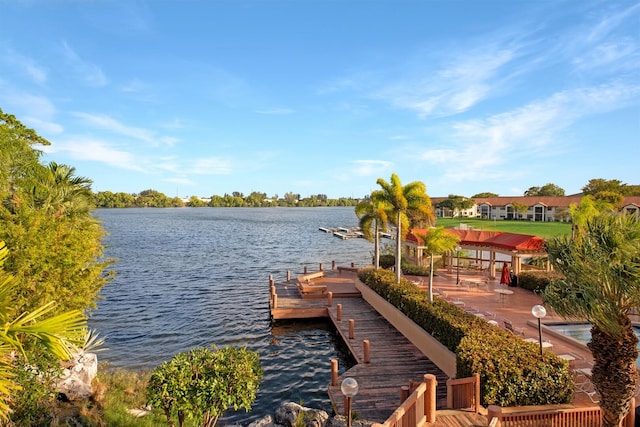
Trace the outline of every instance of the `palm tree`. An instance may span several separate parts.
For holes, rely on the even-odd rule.
[[[603,413],[603,427],[619,426],[622,419],[629,410],[631,400],[635,394],[637,379],[636,360],[638,356],[637,344],[638,340],[634,333],[629,315],[631,311],[640,306],[640,218],[625,214],[603,213],[587,219],[577,231],[575,238],[568,237],[554,238],[548,245],[549,257],[554,267],[564,275],[564,279],[550,283],[543,296],[545,302],[564,318],[585,320],[591,323],[591,340],[588,346],[594,357],[592,380],[595,388],[601,397],[600,403]]]
[[[424,183],[417,181],[411,182],[403,187],[398,176],[395,173],[391,175],[390,183],[381,178],[377,179],[377,184],[381,186],[382,190],[374,191],[371,196],[372,202],[393,214],[389,220],[396,226],[396,257],[395,275],[396,283],[400,283],[401,271],[401,256],[402,240],[409,228],[409,213],[417,213],[420,217],[427,218],[432,224],[435,219],[430,199],[426,192],[426,188]]]
[[[66,215],[72,216],[78,214],[85,214],[89,211],[91,195],[91,187],[92,181],[86,177],[74,176],[76,168],[54,162],[50,162],[38,177],[38,181],[33,187],[35,206],[50,210],[55,217]]]
[[[442,227],[431,228],[426,234],[417,234],[417,236],[425,247],[430,256],[430,268],[428,286],[428,298],[429,302],[433,302],[433,281],[434,259],[434,255],[452,251],[459,244],[460,240],[459,236],[448,232]]]
[[[86,335],[86,320],[83,314],[76,310],[67,312],[51,317],[47,317],[55,309],[55,302],[50,302],[29,312],[18,314],[14,313],[12,293],[14,282],[14,278],[3,271],[3,265],[9,254],[4,242],[0,242],[0,323],[2,327],[0,331],[0,424],[7,419],[10,412],[9,404],[13,393],[17,392],[21,388],[14,381],[11,369],[19,358],[23,357],[22,363],[27,364],[27,356],[23,346],[27,337],[34,339],[39,346],[62,360],[70,359],[74,350],[83,343]]]
[[[572,224],[572,238],[579,237],[580,229],[584,226],[588,219],[592,218],[602,212],[606,211],[610,211],[613,209],[613,205],[605,201],[595,199],[592,195],[588,195],[581,198],[579,205],[571,204],[569,207],[569,213]]]
[[[369,241],[374,240],[374,260],[375,269],[379,269],[380,251],[380,238],[379,233],[387,229],[389,220],[387,211],[381,207],[376,205],[371,199],[359,203],[355,208],[355,213],[359,220],[359,225],[364,235]],[[373,233],[372,230],[372,224],[373,226]]]

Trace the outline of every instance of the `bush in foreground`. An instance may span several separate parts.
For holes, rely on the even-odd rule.
[[[212,351],[201,346],[190,351],[177,354],[174,358],[153,370],[147,389],[148,402],[152,407],[161,409],[165,414],[168,424],[173,427],[176,415],[180,427],[184,426],[185,418],[193,418],[201,426],[212,427],[227,408],[232,407],[236,410],[241,408],[249,411],[254,400],[263,374],[258,354],[243,348],[228,347]]]

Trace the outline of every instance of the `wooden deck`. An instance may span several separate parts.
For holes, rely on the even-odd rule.
[[[353,411],[359,419],[374,422],[384,422],[400,404],[400,392],[402,386],[408,386],[410,381],[421,382],[426,372],[435,375],[438,381],[437,392],[437,409],[444,409],[446,404],[446,381],[448,377],[432,362],[360,297],[359,293],[355,288],[355,272],[343,271],[328,271],[322,282],[332,294],[332,303],[329,308],[327,296],[311,298],[303,298],[293,280],[274,283],[277,299],[277,307],[271,307],[272,319],[290,319],[316,317],[328,317],[333,323],[355,359],[358,363],[339,376],[336,387],[329,385],[328,394],[337,414],[344,414],[344,399],[339,387],[345,377],[355,378],[359,385],[359,391],[353,402]],[[434,426],[487,426],[486,417],[478,414],[456,411],[447,411],[439,415]],[[370,362],[365,364],[364,339],[369,342]],[[350,320],[354,321],[354,338],[349,338]],[[337,317],[338,305],[341,305],[341,321]]]

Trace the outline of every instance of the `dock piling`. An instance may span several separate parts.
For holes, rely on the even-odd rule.
[[[364,340],[363,341],[363,356],[364,354],[363,360],[364,358],[364,363],[370,363],[370,341],[366,339]]]
[[[337,310],[336,317],[337,321],[341,321],[342,313],[342,304],[337,304]]]
[[[333,291],[332,293],[331,291],[327,293],[327,306],[330,307],[332,306],[333,295]]]
[[[337,386],[338,382],[338,361],[335,359],[331,359],[331,385],[333,386]]]
[[[353,319],[349,319],[349,339],[354,339],[355,333],[355,320]]]
[[[287,283],[289,283],[291,279],[291,271],[289,270],[287,270],[287,274],[286,279]]]

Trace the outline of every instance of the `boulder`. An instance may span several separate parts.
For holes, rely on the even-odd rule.
[[[323,427],[329,416],[325,411],[307,408],[292,402],[285,402],[275,412],[275,423],[287,427],[298,427],[303,424],[306,427]]]
[[[93,391],[92,384],[93,380],[97,374],[98,366],[97,357],[95,353],[83,353],[78,354],[68,363],[56,385],[56,390],[65,396],[67,400],[74,401],[86,399],[93,395]]]

